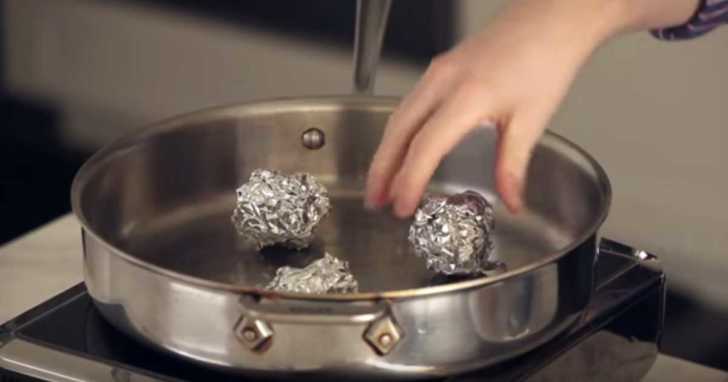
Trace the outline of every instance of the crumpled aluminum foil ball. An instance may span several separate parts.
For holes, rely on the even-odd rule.
[[[267,285],[265,289],[282,292],[291,292],[315,294],[338,293],[354,293],[358,291],[358,283],[355,279],[349,268],[348,262],[338,259],[327,253],[323,257],[315,261],[303,268],[295,268],[288,266],[284,266],[277,269],[274,279]]]
[[[267,246],[278,245],[300,250],[309,246],[313,238],[316,227],[327,214],[331,207],[327,189],[310,174],[300,173],[285,175],[275,171],[259,169],[253,172],[247,182],[237,189],[237,204],[232,216],[232,221],[240,235],[254,242],[259,250]]]
[[[494,212],[492,207],[483,196],[473,191],[467,191],[450,197],[436,196],[428,196],[424,198],[415,214],[414,220],[410,228],[408,239],[413,246],[416,255],[424,258],[428,269],[447,275],[460,275],[482,273],[496,264],[493,258],[494,248],[493,232],[494,228]]]

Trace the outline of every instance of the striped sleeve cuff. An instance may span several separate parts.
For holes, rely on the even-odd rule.
[[[698,8],[694,16],[685,24],[673,27],[650,31],[654,36],[660,39],[669,40],[676,40],[694,38],[705,34],[717,27],[728,22],[728,0],[701,0]]]

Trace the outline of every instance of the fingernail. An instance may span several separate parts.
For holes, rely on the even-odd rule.
[[[364,201],[364,209],[372,211],[378,209],[379,206],[372,200],[371,199],[367,197]]]
[[[517,197],[515,198],[514,198],[508,203],[510,212],[514,214],[517,214],[521,212],[523,208],[523,204],[521,199]]]
[[[523,195],[523,182],[520,178],[512,177],[508,180],[511,184],[511,188],[513,191],[509,203],[510,204],[509,208],[512,213],[516,214],[522,211],[524,206]]]
[[[378,200],[382,198],[378,195],[381,194],[381,191],[378,191],[376,185],[369,178],[365,187],[364,204],[364,208],[371,210],[376,209],[378,204]]]
[[[412,215],[413,209],[404,202],[402,201],[397,202],[394,207],[394,212],[395,216],[401,219],[404,219],[409,217]]]

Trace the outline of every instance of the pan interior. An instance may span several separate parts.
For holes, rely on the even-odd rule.
[[[208,205],[194,205],[132,230],[125,239],[118,242],[120,248],[158,266],[209,280],[244,286],[263,286],[272,279],[277,268],[284,265],[301,267],[322,256],[326,252],[349,262],[363,292],[371,292],[408,289],[440,284],[449,281],[425,269],[423,260],[414,255],[407,240],[409,221],[396,219],[387,211],[371,212],[364,209],[360,191],[333,189],[332,196],[332,211],[317,231],[317,238],[310,248],[301,252],[280,248],[269,248],[260,252],[238,235],[230,222],[231,211],[234,206],[234,196],[222,195]],[[496,232],[496,252],[501,254],[509,268],[524,266],[538,258],[538,254],[545,252],[553,253],[568,243],[568,238],[554,232],[551,236],[543,233],[549,229],[545,221],[539,221],[537,217],[511,219],[500,209],[497,218],[500,223]]]
[[[145,262],[186,275],[227,284],[250,287],[266,285],[280,265],[303,266],[327,252],[348,261],[363,293],[417,288],[454,281],[439,277],[425,268],[424,261],[413,254],[406,237],[411,220],[397,220],[387,211],[374,212],[363,209],[363,191],[366,171],[394,102],[314,100],[235,107],[177,119],[112,145],[94,157],[78,174],[73,189],[74,209],[88,229],[122,251]],[[495,148],[495,132],[478,128],[443,161],[431,184],[430,192],[455,192],[471,189],[482,193],[496,206],[496,254],[510,271],[561,251],[592,233],[601,221],[608,203],[608,187],[598,168],[576,148],[548,134],[536,150],[529,171],[526,195],[527,211],[514,216],[505,210],[493,191],[492,172]],[[258,252],[237,234],[230,219],[235,203],[235,190],[256,168],[311,172],[328,187],[332,202],[332,211],[319,228],[313,246],[302,252],[273,248]],[[325,133],[326,145],[317,151],[302,146],[300,134],[314,125]]]

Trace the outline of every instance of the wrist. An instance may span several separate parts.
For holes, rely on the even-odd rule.
[[[612,26],[611,36],[623,32],[630,32],[643,31],[651,29],[665,28],[683,24],[689,21],[697,11],[702,0],[589,0],[591,1],[612,3],[606,7],[611,8]]]
[[[559,7],[564,19],[571,24],[571,29],[570,33],[578,34],[586,41],[592,44],[595,48],[613,37],[628,29],[633,16],[631,12],[631,4],[639,2],[634,0],[553,0]]]
[[[630,19],[628,2],[633,0],[511,0],[496,21],[495,29],[504,28],[512,32],[515,28],[521,33],[529,35],[544,44],[556,48],[554,54],[562,54],[578,59],[587,57],[604,42],[627,28]]]

